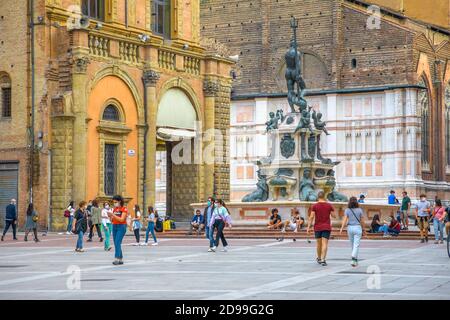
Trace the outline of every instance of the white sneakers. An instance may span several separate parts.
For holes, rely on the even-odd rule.
[[[158,244],[160,243],[156,242],[151,245],[153,246],[158,246]]]
[[[142,244],[141,242],[141,246],[148,246],[148,243],[147,242],[143,242]]]
[[[223,252],[227,252],[227,250],[228,252],[227,247],[225,247],[220,251]]]
[[[208,249],[208,252],[216,252],[217,248],[216,246],[213,247]],[[225,247],[220,251],[223,252],[228,252],[228,251],[227,247]]]

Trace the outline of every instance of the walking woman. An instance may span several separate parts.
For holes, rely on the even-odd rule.
[[[111,250],[110,239],[112,232],[112,226],[111,221],[108,215],[110,211],[112,214],[112,210],[111,210],[108,202],[104,202],[102,211],[101,215],[102,219],[102,231],[105,236],[104,246],[104,250],[106,251],[110,251]]]
[[[26,220],[26,224],[25,229],[26,229],[25,234],[24,241],[28,241],[27,237],[30,231],[33,231],[34,236],[34,240],[35,242],[39,242],[39,240],[37,234],[37,229],[38,213],[35,211],[32,203],[30,203],[27,210],[26,214],[27,214]]]
[[[139,206],[136,203],[134,207],[135,214],[134,218],[132,220],[132,227],[136,240],[135,246],[139,246],[140,244],[140,230],[142,226],[141,221],[140,223],[141,218],[141,214]]]
[[[123,198],[119,195],[115,195],[113,198],[114,208],[112,213],[108,213],[113,225],[113,238],[115,249],[115,259],[113,263],[115,265],[122,265],[123,263],[122,242],[127,230],[127,223],[128,211],[124,204]]]
[[[74,226],[72,231],[73,233],[78,235],[75,252],[84,252],[83,247],[83,237],[86,232],[87,232],[88,225],[87,218],[88,220],[87,204],[84,200],[79,203],[79,207],[77,211],[75,212],[74,217]]]
[[[67,230],[66,234],[73,234],[72,231],[73,222],[75,211],[74,205],[74,201],[70,201],[70,202],[66,210],[66,212],[68,212],[67,216],[68,220]]]
[[[435,204],[432,215],[434,229],[435,239],[435,244],[441,244],[443,243],[444,223],[445,213],[445,209],[442,205],[442,203],[440,199],[436,199]]]
[[[351,265],[355,268],[358,264],[358,257],[360,242],[363,234],[365,236],[364,224],[365,226],[364,215],[363,210],[359,206],[358,201],[356,197],[351,197],[349,200],[348,207],[345,211],[344,219],[341,226],[340,233],[342,233],[344,227],[347,226],[347,231],[349,239],[351,243],[352,249],[352,261]]]
[[[219,240],[221,240],[223,247],[222,252],[227,252],[227,248],[228,244],[225,238],[223,231],[227,224],[230,228],[232,227],[231,222],[231,217],[227,209],[223,200],[219,199],[215,201],[215,207],[211,219],[210,224],[210,228],[212,228],[212,234],[214,234],[214,229],[217,229],[216,238],[214,242],[211,237],[210,243],[210,247],[208,252],[215,252],[219,244]]]
[[[154,241],[155,242],[151,245],[154,246],[158,245],[158,242],[155,234],[155,230],[156,216],[154,210],[152,206],[149,206],[148,209],[148,213],[147,220],[148,224],[147,226],[145,242],[143,245],[146,246],[148,245],[149,235],[149,233],[151,233]]]
[[[89,233],[89,237],[88,242],[92,242],[93,232],[95,226],[96,230],[96,231],[99,238],[99,242],[103,242],[103,239],[101,229],[102,218],[101,217],[102,211],[99,207],[98,201],[93,199],[92,204],[90,211],[91,213],[91,222]]]

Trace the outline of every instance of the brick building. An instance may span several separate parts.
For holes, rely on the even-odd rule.
[[[156,151],[174,149],[180,139],[195,136],[202,130],[215,129],[224,134],[229,126],[229,114],[231,85],[230,70],[233,62],[216,54],[212,48],[200,46],[200,6],[198,1],[180,0],[33,0],[24,1],[2,0],[0,4],[0,186],[0,221],[3,225],[4,207],[12,196],[18,198],[19,225],[23,226],[26,206],[31,198],[40,216],[41,227],[62,230],[66,223],[63,213],[70,200],[78,201],[93,199],[107,200],[117,193],[124,195],[130,209],[135,205],[146,206],[155,204]],[[168,209],[178,220],[191,214],[190,203],[199,201],[214,192],[225,199],[229,199],[229,169],[226,161],[222,164],[176,164],[167,156]],[[215,149],[216,153],[228,158],[226,138],[225,143]]]
[[[290,19],[292,14],[299,20],[298,39],[310,105],[324,114],[330,134],[323,143],[322,150],[330,157],[342,161],[336,172],[340,192],[356,195],[363,193],[373,199],[384,199],[390,189],[406,190],[414,197],[426,191],[431,199],[436,195],[444,199],[450,199],[450,52],[448,16],[440,11],[436,15],[426,2],[408,1],[310,0],[234,0],[228,1],[206,0],[201,3],[202,36],[228,49],[230,55],[239,55],[232,92],[231,133],[230,139],[232,200],[237,200],[254,188],[256,177],[254,161],[266,155],[268,142],[264,124],[270,111],[282,108],[288,112],[284,74],[284,54],[291,38]],[[449,7],[444,1],[438,1],[434,10]],[[391,7],[372,7],[374,3]]]

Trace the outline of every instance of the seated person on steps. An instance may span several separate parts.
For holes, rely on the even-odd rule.
[[[384,221],[384,225],[379,228],[378,231],[378,232],[382,232],[384,233],[383,237],[398,236],[400,232],[401,226],[400,224],[395,217],[394,218],[392,215],[390,224],[388,226],[388,222]]]
[[[292,209],[291,211],[291,215],[290,220],[287,220],[284,222],[282,232],[285,232],[287,228],[292,231],[296,232],[300,229],[301,229],[304,223],[304,219],[300,217],[299,211],[296,209]]]
[[[193,231],[195,231],[199,234],[205,227],[204,218],[200,210],[197,209],[196,212],[191,221],[190,232],[191,235]]]
[[[272,208],[272,214],[270,218],[270,220],[267,226],[268,229],[281,229],[282,227],[282,222],[281,217],[278,213],[278,209],[274,208],[273,210]]]

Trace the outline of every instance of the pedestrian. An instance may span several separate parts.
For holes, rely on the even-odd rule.
[[[403,191],[402,194],[401,214],[401,222],[403,223],[403,227],[402,230],[408,230],[409,220],[409,214],[411,205],[411,201],[408,195],[407,196],[407,191]]]
[[[330,216],[336,218],[335,213],[334,215],[335,210],[333,206],[325,200],[325,194],[322,190],[318,194],[318,202],[312,206],[311,213],[309,217],[307,230],[307,234],[309,234],[311,225],[314,224],[314,229],[317,246],[317,256],[316,261],[323,266],[327,266],[326,259],[328,247],[328,243],[331,233],[331,220]]]
[[[34,236],[34,240],[35,242],[39,242],[39,240],[37,234],[37,222],[39,218],[38,213],[35,211],[32,203],[30,203],[27,209],[26,215],[27,215],[26,219],[25,234],[24,241],[28,241],[28,235],[30,231],[33,231]]]
[[[365,203],[365,195],[361,194],[359,197],[358,202],[359,203]]]
[[[72,228],[75,212],[74,201],[70,201],[68,206],[65,212],[65,215],[68,219],[67,230],[66,234],[71,235],[69,234],[73,234],[72,231],[73,228]]]
[[[127,230],[127,223],[128,211],[124,204],[123,198],[119,195],[115,195],[113,198],[114,208],[112,213],[108,213],[113,225],[113,238],[115,249],[115,259],[112,265],[122,265],[123,261],[122,242]]]
[[[342,235],[343,228],[347,226],[347,231],[349,239],[351,243],[352,251],[352,261],[351,265],[355,268],[358,264],[358,256],[361,238],[365,233],[365,225],[364,214],[363,210],[359,207],[359,203],[356,197],[351,197],[349,200],[348,207],[344,213],[344,217],[340,231]]]
[[[84,252],[83,245],[83,237],[86,232],[87,232],[88,226],[88,216],[87,205],[85,201],[81,201],[79,204],[79,209],[75,212],[74,217],[74,224],[72,232],[78,235],[75,252]]]
[[[210,247],[208,252],[215,252],[219,244],[219,240],[221,240],[223,247],[222,252],[228,252],[228,244],[224,235],[223,230],[227,224],[230,228],[232,227],[231,222],[231,217],[227,209],[223,200],[218,198],[215,202],[215,208],[214,208],[210,223],[210,228],[213,228],[212,233],[214,233],[214,230],[217,230],[216,237],[215,241],[210,240]]]
[[[2,237],[1,236],[1,241],[4,241],[4,238],[10,226],[12,227],[13,235],[13,240],[18,240],[16,236],[17,229],[17,225],[18,217],[16,205],[16,199],[11,199],[9,204],[6,208],[5,221],[5,225]]]
[[[444,223],[445,213],[445,209],[442,205],[442,203],[440,199],[436,199],[435,204],[432,215],[434,232],[435,236],[435,244],[441,244],[443,243]]]
[[[155,230],[156,216],[154,210],[152,206],[149,206],[148,209],[147,223],[146,237],[145,241],[143,245],[147,246],[148,245],[149,233],[151,233],[154,241],[155,242],[151,245],[153,246],[157,246],[158,244],[158,242],[155,234]]]
[[[106,251],[110,251],[111,249],[110,240],[112,232],[112,226],[111,221],[108,215],[109,212],[113,212],[111,210],[108,202],[104,202],[102,211],[101,216],[102,214],[102,229],[104,236],[105,234],[104,249]]]
[[[215,199],[213,197],[209,197],[207,201],[207,205],[204,210],[205,233],[206,238],[211,241],[211,240],[213,237],[213,235],[211,235],[211,229],[209,226],[214,208]]]
[[[390,194],[388,197],[388,204],[393,205],[395,205],[397,203],[397,199],[395,195],[395,191],[391,189]]]
[[[96,230],[97,234],[99,238],[99,242],[103,242],[103,238],[101,230],[102,218],[102,209],[100,208],[97,200],[93,200],[92,202],[91,209],[87,211],[91,212],[90,213],[90,222],[91,222],[89,226],[89,237],[88,242],[92,242],[93,233],[94,227]]]
[[[421,193],[420,197],[420,201],[417,202],[417,206],[416,217],[417,224],[420,231],[421,243],[428,242],[429,215],[431,210],[430,207],[431,207],[430,202],[426,200],[426,195]]]
[[[140,230],[142,227],[141,220],[141,216],[140,207],[136,204],[135,203],[134,209],[135,215],[133,219],[132,220],[132,227],[135,237],[136,241],[135,246],[139,246],[140,244]]]

